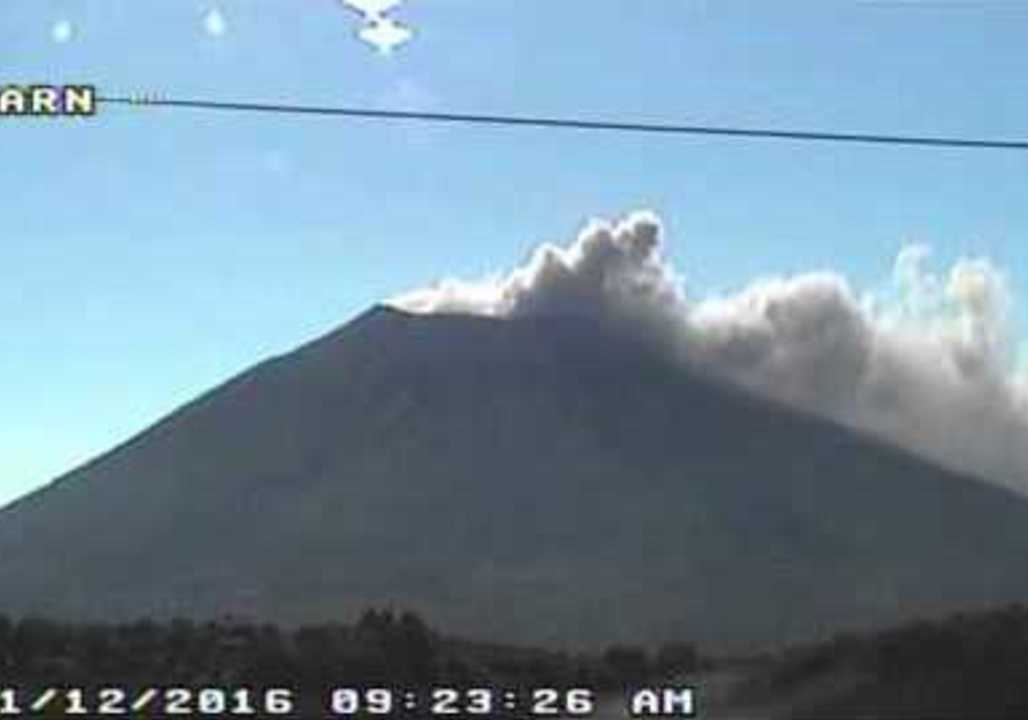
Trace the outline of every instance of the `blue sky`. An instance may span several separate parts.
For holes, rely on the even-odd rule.
[[[616,216],[640,207],[656,209],[667,223],[669,254],[697,292],[728,290],[761,275],[831,267],[868,286],[887,278],[895,252],[907,241],[929,243],[942,262],[965,254],[989,256],[1008,273],[1016,293],[1028,279],[1028,156],[1023,153],[584,133],[555,130],[420,126],[369,121],[108,107],[89,121],[7,121],[0,128],[3,233],[0,242],[0,504],[127,438],[192,397],[254,363],[329,330],[379,300],[450,274],[470,278],[514,265],[540,240],[566,241],[589,216]],[[919,1],[719,2],[699,0],[411,0],[394,14],[417,32],[412,42],[386,57],[356,40],[357,19],[332,0],[5,0],[0,8],[0,83],[90,82],[106,92],[482,113],[511,113],[856,132],[1025,138],[1028,113],[1028,3]],[[211,35],[203,21],[213,8],[224,18],[224,33]]]

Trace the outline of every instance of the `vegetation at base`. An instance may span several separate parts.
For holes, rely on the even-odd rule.
[[[123,624],[69,624],[29,617],[15,621],[0,615],[0,678],[6,686],[143,687],[148,685],[197,687],[216,686],[284,687],[318,690],[338,685],[357,686],[417,687],[429,685],[527,687],[588,687],[596,689],[613,689],[696,670],[698,659],[695,647],[686,643],[670,643],[651,654],[642,648],[618,646],[596,656],[473,642],[441,636],[414,613],[369,608],[354,625],[328,624],[285,630],[271,624],[254,624],[231,618],[201,623],[178,619],[163,624],[147,620]]]
[[[765,661],[743,686],[739,704],[789,706],[788,717],[844,718],[862,716],[906,718],[1028,718],[1028,607],[1013,605],[999,609],[955,614],[943,619],[913,622],[888,630],[865,635],[840,635],[828,642],[791,648]]]
[[[737,707],[773,708],[782,717],[837,718],[863,716],[958,718],[1028,718],[1028,607],[1014,605],[995,610],[956,614],[944,619],[914,622],[876,633],[839,635],[831,641],[789,648],[779,653],[732,661],[699,656],[691,643],[668,643],[654,650],[621,644],[590,655],[485,643],[444,636],[433,630],[415,613],[370,608],[354,625],[332,623],[287,630],[228,617],[207,623],[178,619],[162,623],[147,620],[120,624],[67,624],[31,616],[14,621],[0,614],[0,687],[142,688],[147,686],[289,688],[314,698],[333,686],[414,688],[428,686],[527,688],[534,687],[588,687],[600,692],[665,681],[697,681],[702,694],[704,674],[732,672],[742,677],[728,703]]]

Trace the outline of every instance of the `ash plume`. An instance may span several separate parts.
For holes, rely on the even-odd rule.
[[[985,258],[961,258],[942,275],[931,271],[929,248],[909,245],[898,254],[887,290],[857,292],[840,272],[826,271],[759,279],[734,294],[691,299],[680,276],[663,253],[663,227],[654,212],[636,212],[619,221],[592,220],[566,248],[548,243],[536,248],[525,263],[506,274],[475,281],[447,280],[389,301],[405,311],[427,313],[452,312],[505,317],[550,314],[585,315],[659,348],[692,366],[727,379],[760,394],[875,435],[955,469],[1028,493],[1028,384],[1014,364],[1015,343],[1010,320],[1011,297],[1004,274]]]

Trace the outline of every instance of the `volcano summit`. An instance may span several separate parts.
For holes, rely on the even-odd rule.
[[[1012,491],[937,467],[899,449],[689,370],[582,317],[534,316],[502,319],[453,314],[417,315],[377,306],[333,333],[255,367],[194,401],[116,449],[0,510],[0,612],[98,620],[175,616],[209,617],[229,612],[284,623],[348,618],[363,607],[390,603],[417,610],[444,631],[486,639],[577,646],[683,638],[724,645],[767,643],[815,636],[842,627],[876,625],[947,608],[1028,598],[1022,555],[1028,541],[1028,501]]]

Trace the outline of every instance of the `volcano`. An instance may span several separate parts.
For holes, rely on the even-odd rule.
[[[1027,599],[1028,499],[982,480],[953,473],[875,439],[747,393],[687,368],[585,319],[559,315],[503,319],[450,314],[416,315],[380,306],[289,354],[265,361],[180,409],[115,449],[0,510],[0,612],[73,620],[237,616],[288,624],[349,619],[370,605],[414,609],[445,632],[481,639],[570,647],[686,639],[724,646],[757,645],[817,637],[844,628],[875,626],[954,608]]]

